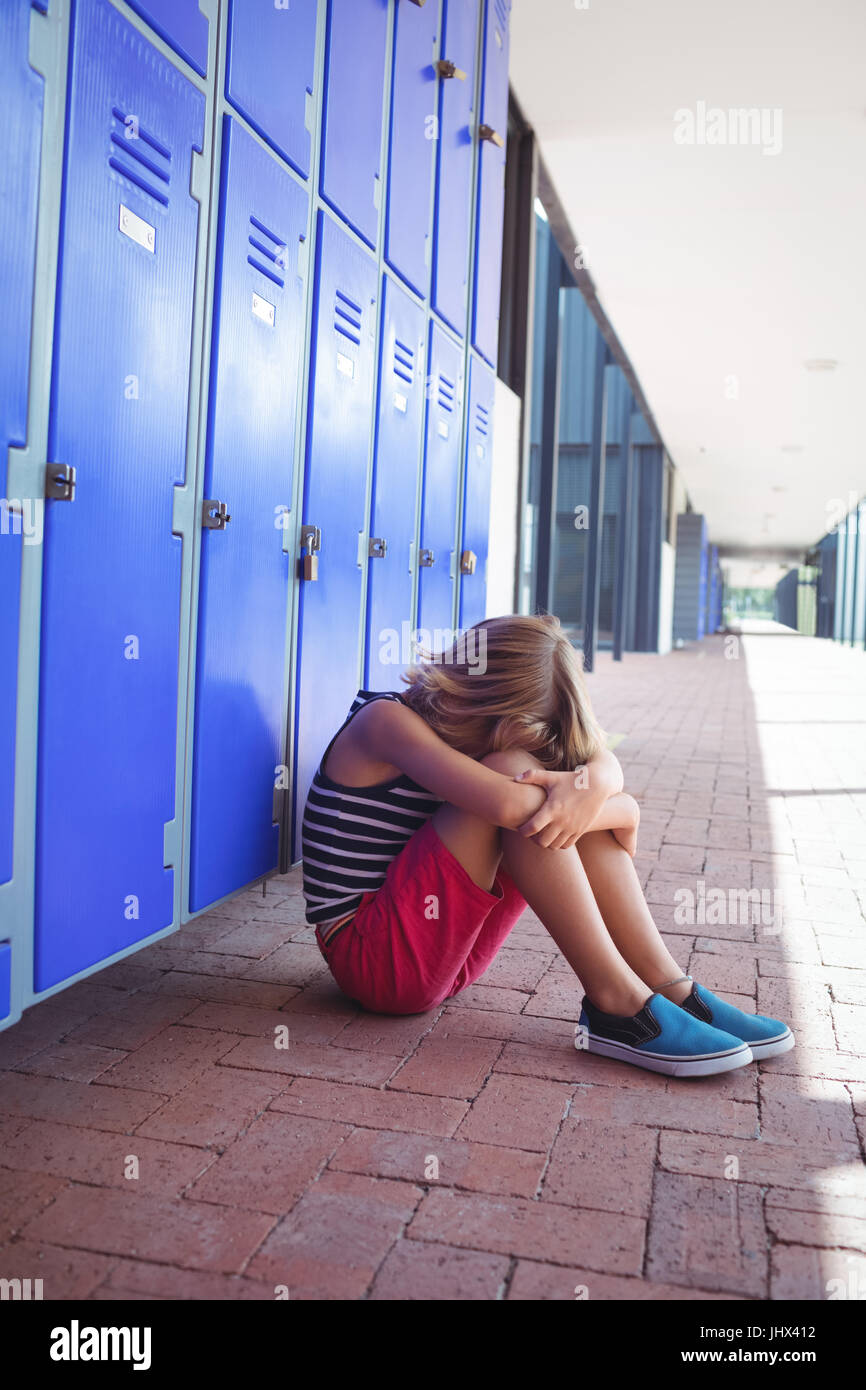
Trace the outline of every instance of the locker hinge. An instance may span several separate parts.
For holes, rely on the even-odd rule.
[[[46,499],[66,501],[74,501],[76,488],[76,469],[70,465],[60,464],[48,464],[46,467],[44,495]]]
[[[461,573],[465,575],[471,575],[476,572],[477,560],[477,555],[472,550],[466,550],[462,553],[460,567]]]
[[[387,539],[383,538],[370,538],[368,552],[370,558],[385,558],[387,554]]]
[[[213,499],[204,499],[202,505],[202,529],[224,530],[231,519],[230,515],[227,510],[227,503]]]
[[[445,59],[440,59],[435,62],[434,67],[439,77],[445,79],[457,79],[465,81],[467,77],[467,72],[457,67],[453,61]]]
[[[481,124],[479,128],[479,139],[482,141],[489,141],[498,148],[503,148],[505,143],[503,137],[492,127],[486,124]]]
[[[435,555],[433,551],[429,549],[421,549],[419,552],[419,560],[418,562],[420,567],[431,567],[434,563],[435,559]]]

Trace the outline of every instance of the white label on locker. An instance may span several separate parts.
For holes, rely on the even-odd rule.
[[[275,306],[265,299],[254,292],[252,295],[252,310],[253,314],[264,322],[273,327],[275,323]]]
[[[482,460],[484,459],[485,455],[485,450],[483,445],[477,443],[476,448],[477,457]]]
[[[443,420],[444,421],[439,421],[438,428],[438,433],[443,439],[447,439],[449,436],[449,428],[447,422]]]
[[[119,230],[152,254],[155,252],[155,228],[121,203],[119,210]]]
[[[337,368],[340,373],[354,380],[355,370],[355,365],[353,360],[344,354],[337,352]]]
[[[408,404],[406,396],[399,392],[395,391],[394,393],[393,402],[396,409],[402,413],[406,413],[407,411]]]

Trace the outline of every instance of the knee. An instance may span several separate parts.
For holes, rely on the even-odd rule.
[[[515,747],[490,753],[479,760],[486,766],[507,776],[513,776],[520,772],[535,768],[540,768],[544,765],[531,754],[519,748]]]

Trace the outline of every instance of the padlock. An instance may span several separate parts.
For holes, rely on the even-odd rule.
[[[318,578],[318,555],[314,554],[305,554],[302,559],[302,576],[305,581],[316,581]]]

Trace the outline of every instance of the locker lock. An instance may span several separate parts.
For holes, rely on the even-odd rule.
[[[309,553],[301,555],[301,578],[307,581],[314,582],[318,580],[318,552],[321,547],[321,531],[316,525],[304,525],[301,529],[301,549]]]
[[[435,558],[434,552],[429,549],[421,549],[419,553],[419,567],[430,567],[434,564]]]
[[[44,494],[46,499],[73,501],[75,496],[76,486],[76,470],[73,466],[62,464],[48,464],[46,468]]]
[[[387,539],[383,538],[370,538],[368,551],[370,558],[385,558],[387,554]]]
[[[477,560],[477,555],[472,550],[466,550],[462,552],[461,561],[461,573],[465,575],[471,575],[476,572]]]
[[[231,519],[226,503],[215,499],[204,499],[202,505],[202,529],[224,530]]]
[[[445,59],[440,59],[434,65],[435,69],[439,77],[445,79],[451,79],[455,78],[465,82],[468,74],[463,70],[457,67],[453,61]]]
[[[481,124],[479,128],[479,139],[482,141],[488,141],[493,144],[498,148],[504,148],[505,143],[503,138],[492,126],[485,124]]]

